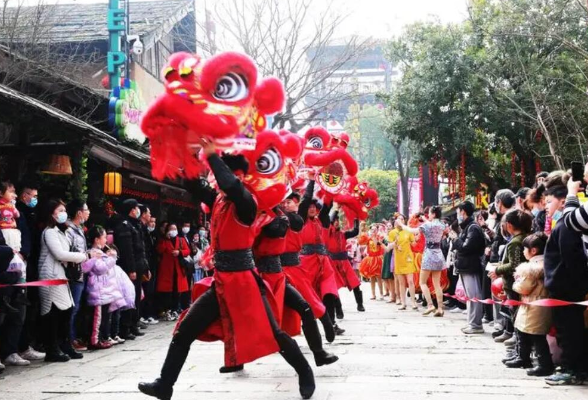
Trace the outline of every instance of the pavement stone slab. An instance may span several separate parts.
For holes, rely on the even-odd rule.
[[[317,383],[314,400],[400,399],[421,400],[573,400],[588,399],[588,386],[550,388],[542,379],[529,378],[523,370],[508,370],[500,362],[505,350],[503,345],[494,343],[490,337],[491,327],[486,326],[484,335],[466,336],[459,329],[465,325],[465,315],[446,313],[444,318],[424,317],[412,310],[400,311],[397,306],[383,301],[366,301],[366,313],[357,313],[352,293],[341,291],[346,317],[338,324],[347,331],[332,344],[325,343],[325,349],[339,355],[340,361],[332,365],[314,369]],[[137,391],[137,383],[157,377],[167,350],[174,323],[163,323],[147,328],[145,336],[107,350],[86,352],[84,359],[61,364],[34,363],[28,367],[9,367],[0,378],[0,400],[144,400],[149,399]],[[280,355],[272,355],[247,365],[243,372],[223,376],[217,372],[223,361],[223,347],[221,343],[195,342],[175,388],[174,400],[271,400],[299,400],[296,374]],[[314,360],[303,337],[296,337],[298,342],[312,366]],[[370,291],[365,284],[363,291]]]

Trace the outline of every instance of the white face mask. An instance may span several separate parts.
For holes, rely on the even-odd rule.
[[[168,232],[168,234],[170,238],[174,238],[178,235],[178,231],[176,230],[172,230]]]
[[[188,227],[184,227],[183,226],[182,231],[184,234],[188,234],[190,230],[190,228]]]
[[[149,227],[147,228],[148,232],[152,232],[156,229],[153,227]]]
[[[60,211],[55,219],[58,224],[64,224],[67,220],[67,213],[64,211],[61,212]]]

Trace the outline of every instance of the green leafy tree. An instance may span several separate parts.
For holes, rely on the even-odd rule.
[[[390,215],[397,211],[397,195],[398,173],[397,171],[387,171],[376,169],[367,169],[359,172],[357,177],[360,182],[367,181],[370,187],[374,189],[378,192],[379,200],[379,205],[370,211],[370,216],[369,218],[371,222],[380,222],[384,219],[388,219]]]
[[[345,125],[345,129],[350,135],[352,139],[350,149],[351,154],[355,157],[358,162],[361,169],[375,168],[376,169],[389,170],[396,167],[396,155],[385,133],[385,122],[384,107],[380,105],[365,104],[362,108],[357,104],[350,106],[348,117]]]

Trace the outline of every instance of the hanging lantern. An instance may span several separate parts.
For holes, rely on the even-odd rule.
[[[122,192],[122,175],[119,173],[113,172],[109,172],[104,175],[104,195],[119,196]]]
[[[438,187],[438,164],[436,156],[433,160],[433,187],[436,188]]]
[[[521,159],[521,187],[525,187],[526,186],[525,181],[526,181],[525,168],[525,164],[524,160]]]
[[[70,157],[66,155],[50,155],[45,165],[40,172],[44,174],[55,175],[72,175],[73,173],[71,164]]]

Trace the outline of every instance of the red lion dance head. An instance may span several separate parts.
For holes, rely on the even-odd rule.
[[[369,210],[376,207],[379,203],[379,199],[377,191],[369,187],[368,182],[361,182],[360,184],[355,176],[349,176],[346,180],[344,190],[334,198],[334,201],[340,205],[348,226],[351,226],[354,220],[357,219],[363,221],[367,219]]]
[[[227,51],[203,61],[198,55],[186,53],[177,53],[172,55],[162,73],[165,81],[166,92],[158,97],[145,113],[140,126],[151,143],[152,174],[156,179],[171,178],[182,176],[190,178],[197,177],[204,165],[195,156],[192,148],[199,143],[200,138],[205,137],[215,142],[219,149],[254,148],[256,135],[266,128],[266,115],[281,111],[286,96],[281,82],[275,78],[268,78],[258,81],[257,69],[254,63],[247,55]]]
[[[270,210],[284,200],[291,191],[291,185],[296,177],[295,161],[300,157],[302,150],[301,142],[296,135],[285,131],[279,133],[269,130],[258,133],[255,150],[246,150],[241,152],[249,162],[249,170],[244,179],[244,183],[255,195],[258,201],[259,210]]]
[[[357,163],[347,151],[346,148],[341,146],[338,141],[334,142],[330,134],[323,127],[315,127],[308,130],[305,135],[306,147],[303,156],[303,163],[306,168],[313,168],[316,172],[316,181],[319,187],[319,197],[321,197],[327,202],[331,202],[334,196],[338,195],[344,189],[345,181],[348,176],[355,176],[358,171],[358,167]]]

